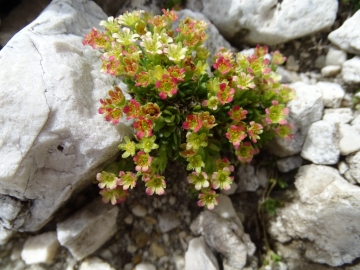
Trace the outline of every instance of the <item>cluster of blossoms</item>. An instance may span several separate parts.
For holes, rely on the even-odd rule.
[[[257,46],[253,55],[249,56],[238,54],[222,49],[214,56],[212,74],[206,60],[211,53],[202,45],[207,38],[205,22],[186,18],[173,27],[177,17],[174,11],[163,10],[163,15],[152,16],[142,11],[134,11],[100,23],[105,29],[104,33],[94,28],[85,38],[83,43],[103,52],[102,59],[102,72],[119,77],[127,84],[132,99],[126,100],[121,89],[116,86],[108,92],[108,97],[100,100],[99,113],[104,115],[106,120],[116,124],[124,117],[133,120],[135,139],[125,138],[119,149],[123,151],[122,158],[133,163],[133,171],[120,170],[116,172],[103,171],[96,176],[105,202],[118,203],[124,200],[128,194],[128,190],[135,187],[138,179],[145,181],[146,193],[162,195],[166,187],[165,179],[162,175],[169,160],[182,160],[190,172],[187,180],[198,192],[198,205],[212,209],[217,203],[218,190],[228,190],[233,180],[232,173],[234,169],[229,160],[237,160],[242,163],[249,163],[262,145],[278,134],[281,138],[292,138],[291,126],[287,124],[286,117],[289,111],[284,105],[293,98],[293,91],[288,87],[280,84],[279,77],[275,72],[277,67],[286,60],[277,50],[269,56],[267,47]]]

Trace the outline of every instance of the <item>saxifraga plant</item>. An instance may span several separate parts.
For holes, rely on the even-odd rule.
[[[249,163],[262,146],[276,135],[285,138],[292,138],[291,125],[287,124],[286,117],[289,111],[285,104],[293,98],[293,91],[288,87],[280,84],[280,76],[275,73],[277,66],[286,60],[277,50],[268,59],[268,47],[257,46],[253,55],[235,54],[225,49],[220,49],[213,59],[213,72],[211,72],[206,61],[210,54],[202,44],[208,37],[206,33],[207,23],[187,18],[179,22],[178,28],[174,29],[172,24],[178,19],[175,11],[163,10],[163,15],[152,16],[142,11],[128,12],[116,18],[112,17],[100,23],[105,29],[104,33],[93,28],[83,41],[83,45],[89,45],[102,52],[102,72],[121,78],[127,85],[131,100],[126,100],[121,89],[116,86],[108,92],[108,97],[100,100],[99,113],[104,115],[106,120],[115,124],[119,123],[123,117],[133,120],[135,136],[132,140],[126,136],[118,148],[123,151],[122,157],[128,164],[133,161],[133,170],[114,172],[104,171],[96,175],[104,202],[118,203],[125,200],[129,189],[134,189],[139,178],[145,182],[146,193],[162,195],[166,187],[166,182],[163,173],[169,160],[178,160],[185,163],[189,173],[187,180],[198,192],[198,205],[213,209],[217,202],[218,190],[228,190],[233,180],[232,172],[234,168],[229,160],[242,163]]]

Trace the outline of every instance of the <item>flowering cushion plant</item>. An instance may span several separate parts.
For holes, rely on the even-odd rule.
[[[166,187],[166,180],[162,174],[169,160],[179,160],[184,162],[189,173],[188,181],[198,192],[198,205],[212,209],[217,203],[217,190],[228,190],[233,180],[234,167],[229,160],[249,163],[262,145],[277,135],[284,138],[292,138],[291,126],[287,124],[286,117],[289,111],[284,105],[293,98],[293,92],[289,87],[279,84],[280,77],[275,72],[278,65],[286,60],[278,51],[274,52],[269,60],[267,47],[257,46],[253,55],[235,54],[225,49],[220,49],[213,59],[212,73],[207,63],[210,52],[202,45],[208,37],[206,33],[207,23],[187,18],[179,22],[177,29],[172,24],[178,19],[175,11],[163,10],[163,15],[152,16],[142,11],[128,12],[116,18],[111,17],[99,24],[106,28],[104,32],[93,28],[83,41],[83,45],[89,45],[102,52],[102,72],[119,77],[127,84],[131,100],[126,100],[122,90],[116,86],[108,92],[108,96],[100,101],[99,113],[104,115],[106,121],[116,124],[124,117],[133,120],[135,136],[132,140],[126,136],[118,148],[123,151],[122,158],[133,161],[133,170],[127,171],[97,173],[97,179],[105,202],[118,203],[124,200],[139,179],[145,182],[146,193],[162,195]]]

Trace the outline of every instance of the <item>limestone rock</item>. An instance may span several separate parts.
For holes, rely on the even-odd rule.
[[[208,245],[224,256],[227,260],[229,265],[238,269],[242,269],[246,264],[248,256],[252,256],[255,251],[255,246],[251,241],[249,235],[245,234],[242,228],[241,228],[234,222],[230,220],[226,220],[220,217],[215,213],[205,210],[193,221],[190,227],[194,234],[201,234],[205,239]]]
[[[272,153],[280,157],[284,157],[294,155],[300,153],[307,133],[311,124],[321,119],[322,115],[323,107],[322,92],[317,86],[309,85],[302,82],[298,82],[288,85],[296,91],[296,98],[290,102],[287,105],[290,110],[288,117],[288,122],[294,126],[293,130],[294,138],[295,139],[287,140],[276,137],[267,147]]]
[[[99,258],[95,257],[91,257],[84,260],[80,265],[79,270],[114,270],[116,269],[110,266],[110,265]]]
[[[330,47],[326,56],[325,61],[325,65],[327,66],[334,65],[341,66],[347,59],[347,53],[342,50],[337,49],[333,47]]]
[[[293,155],[295,156],[292,156],[284,158],[277,160],[277,168],[278,168],[280,172],[288,172],[301,166],[303,161],[302,157],[298,155]]]
[[[116,221],[119,209],[115,206],[108,204],[104,204],[101,200],[97,199],[74,214],[64,221],[57,224],[57,237],[61,245],[67,247],[73,256],[78,260],[80,260],[93,253],[115,233],[117,229]]]
[[[340,137],[339,146],[341,155],[347,155],[360,150],[360,133],[353,127],[347,124],[340,124],[339,129]]]
[[[355,54],[360,54],[360,31],[359,27],[360,23],[360,11],[357,11],[353,16],[344,22],[342,26],[329,34],[328,38],[331,42],[339,47],[343,50]]]
[[[345,173],[350,177],[359,183],[360,183],[360,151],[358,152],[353,154],[346,157],[346,161],[349,167],[349,170]]]
[[[11,230],[30,231],[37,231],[50,219],[52,215],[72,194],[90,184],[93,177],[100,170],[102,165],[117,153],[117,146],[125,134],[131,132],[124,123],[114,126],[105,121],[97,112],[99,101],[113,85],[120,83],[110,76],[100,73],[101,64],[98,52],[87,46],[82,45],[83,36],[93,27],[98,27],[99,21],[107,17],[93,1],[54,0],[41,14],[38,18],[13,37],[0,52],[0,79],[2,83],[0,87],[1,96],[0,103],[0,193],[19,201],[23,206],[17,216],[12,222]]]
[[[135,268],[135,270],[156,270],[156,268],[153,264],[144,262],[137,264]]]
[[[338,161],[340,154],[338,133],[335,125],[332,123],[324,121],[319,121],[312,124],[308,132],[301,154],[302,157],[316,164],[321,164],[325,165],[336,164]]]
[[[358,56],[356,56],[349,60],[345,61],[342,67],[342,72],[341,72],[343,80],[347,83],[351,84],[352,83],[360,83],[360,57]]]
[[[185,270],[219,270],[218,262],[217,262],[216,258],[211,249],[206,243],[203,236],[190,240],[188,249],[185,254]]]
[[[341,177],[336,169],[326,166],[312,164],[300,167],[295,183],[298,196],[283,207],[278,209],[276,217],[270,223],[269,232],[276,240],[283,243],[291,241],[293,239],[299,239],[304,247],[305,257],[314,262],[323,263],[333,266],[338,266],[346,263],[350,263],[356,258],[360,257],[360,243],[359,239],[360,231],[360,215],[358,210],[358,206],[360,202],[360,188],[349,183]]]
[[[256,191],[260,186],[265,187],[267,184],[267,172],[265,168],[262,168],[258,170],[255,170],[254,166],[253,166],[249,164],[245,164],[247,165],[240,166],[237,172],[237,173],[239,177],[238,188],[240,192],[251,191]]]
[[[341,72],[341,66],[337,65],[330,65],[326,66],[321,69],[321,73],[323,77],[333,77],[337,75]]]
[[[345,93],[344,89],[340,85],[336,83],[326,82],[318,82],[317,85],[321,90],[322,94],[323,102],[325,107],[334,108],[339,108],[341,104],[341,102],[345,94]]]
[[[332,123],[341,123],[345,124],[348,123],[353,120],[352,111],[350,108],[337,108],[335,109],[325,109],[324,112],[323,120]]]
[[[59,243],[56,236],[56,232],[48,232],[42,234],[31,237],[27,239],[21,252],[21,257],[23,261],[27,264],[44,263],[51,263],[53,259],[57,252],[59,245]]]
[[[218,198],[218,205],[212,210],[216,213],[221,217],[225,219],[237,218],[237,215],[233,205],[229,197],[223,194],[219,194]]]
[[[352,126],[359,132],[360,132],[360,115],[358,115],[351,123]]]
[[[230,38],[235,38],[239,37],[243,38],[246,42],[254,44],[264,44],[273,45],[281,43],[300,37],[309,35],[330,27],[335,21],[338,4],[337,0],[319,0],[315,2],[309,0],[303,1],[295,1],[290,0],[278,1],[269,0],[265,1],[258,0],[254,1],[248,1],[228,0],[224,1],[210,0],[189,0],[187,3],[187,8],[204,13],[216,26],[225,37]]]

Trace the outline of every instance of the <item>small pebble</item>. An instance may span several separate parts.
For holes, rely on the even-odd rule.
[[[172,196],[169,198],[169,201],[170,205],[174,205],[176,202],[176,197]]]
[[[131,209],[133,210],[131,210],[134,215],[138,217],[145,217],[147,213],[147,211],[145,207],[139,204],[137,205],[136,206]]]
[[[128,216],[124,219],[125,223],[129,225],[133,223],[133,215],[129,214],[130,215],[126,215]]]
[[[164,256],[165,256],[165,251],[163,247],[157,243],[156,242],[152,242],[150,246],[150,251],[155,257],[160,258]]]
[[[137,265],[136,264],[135,270],[156,270],[156,268],[153,264],[149,263],[141,263]]]
[[[135,253],[136,252],[138,248],[134,245],[130,244],[129,246],[128,244],[127,251],[130,253]]]

